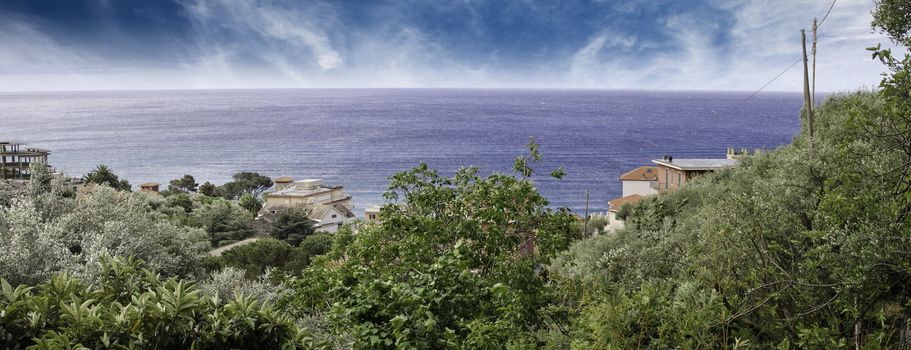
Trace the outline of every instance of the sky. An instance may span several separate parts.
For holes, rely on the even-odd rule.
[[[756,90],[800,57],[800,28],[810,28],[814,16],[822,18],[831,5],[831,0],[349,0],[332,1],[304,0],[0,0],[0,91],[262,88],[346,88],[350,87],[451,88],[563,88],[675,90]],[[883,66],[872,60],[865,48],[889,41],[870,28],[873,0],[839,0],[819,31],[817,91],[844,91],[877,85]],[[802,67],[799,63],[766,89],[778,91],[802,91]]]

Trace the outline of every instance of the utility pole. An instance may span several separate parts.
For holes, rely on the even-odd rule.
[[[812,140],[813,136],[813,119],[812,104],[810,94],[809,79],[808,62],[806,46],[806,33],[804,29],[801,29],[802,45],[802,55],[804,71],[804,90],[805,108],[807,115],[807,126],[810,139]]]
[[[816,68],[817,46],[817,29],[818,27],[817,22],[817,18],[814,17],[813,24],[813,29],[812,52],[813,59],[812,68],[812,75],[811,100],[812,104],[815,106],[816,99],[815,98],[815,86]]]
[[[588,234],[589,213],[589,190],[586,190],[586,195],[585,214],[584,223],[583,236],[587,236]]]

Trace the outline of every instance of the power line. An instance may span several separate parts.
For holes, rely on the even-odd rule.
[[[833,0],[833,1],[828,10],[821,21],[819,22],[817,26],[817,30],[823,24],[834,7],[837,1],[838,0]]]
[[[780,73],[774,77],[761,87],[746,98],[739,103],[738,105],[746,102],[753,97],[759,93],[765,88],[771,84],[795,65],[802,60],[798,58]]]
[[[781,76],[802,60],[802,58],[798,58],[780,73],[774,77],[765,84],[750,95],[748,97],[741,101],[732,108],[731,111],[735,110],[759,93],[765,88],[770,85]],[[823,18],[817,25],[817,31],[827,18],[836,4],[837,0],[833,0],[833,1]]]

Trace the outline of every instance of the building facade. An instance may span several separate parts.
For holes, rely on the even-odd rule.
[[[0,179],[28,179],[31,175],[30,167],[35,163],[48,165],[48,155],[51,153],[47,150],[38,148],[24,147],[24,144],[5,141],[0,141]]]
[[[265,193],[266,199],[266,204],[317,204],[330,205],[341,204],[351,209],[351,196],[347,194],[342,186],[333,186],[327,185],[320,179],[308,179],[295,181],[289,177],[280,177],[275,179],[273,188],[269,190]]]
[[[320,232],[334,233],[344,224],[356,221],[357,217],[352,211],[351,196],[347,194],[342,186],[333,186],[327,185],[320,179],[295,180],[291,177],[283,176],[273,180],[274,186],[265,193],[265,202],[259,217],[270,217],[282,211],[292,209],[299,209],[304,211],[309,219],[313,221],[315,229]]]
[[[738,160],[729,158],[721,159],[675,159],[670,156],[666,156],[662,159],[657,159],[652,161],[658,167],[658,180],[657,184],[659,194],[661,194],[674,191],[684,186],[689,181],[695,177],[708,172],[730,168],[737,165]]]
[[[620,180],[622,184],[622,197],[626,197],[635,194],[645,196],[659,193],[658,192],[658,168],[655,166],[642,166],[621,175]]]

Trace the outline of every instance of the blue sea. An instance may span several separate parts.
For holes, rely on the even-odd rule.
[[[324,178],[328,183],[344,185],[353,198],[359,216],[367,205],[379,204],[390,175],[425,162],[446,174],[463,166],[476,165],[483,172],[510,172],[516,156],[526,153],[528,138],[535,135],[545,160],[536,167],[543,174],[562,165],[569,175],[560,181],[537,176],[538,187],[555,206],[584,211],[586,191],[590,191],[590,211],[605,211],[608,200],[621,194],[619,174],[666,155],[682,158],[700,157],[723,158],[727,147],[772,149],[787,144],[798,132],[802,95],[795,93],[762,93],[744,103],[747,94],[728,92],[666,92],[579,90],[390,89],[236,90],[12,93],[0,94],[0,140],[18,141],[53,151],[49,163],[69,175],[81,175],[104,163],[135,185],[150,181],[163,183],[189,173],[200,182],[224,183],[237,171],[254,171],[273,177],[287,175],[297,178]]]

